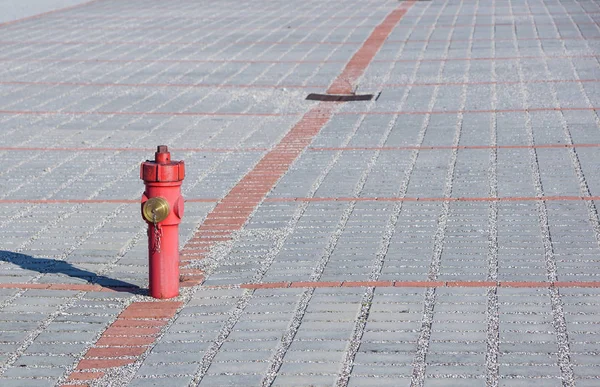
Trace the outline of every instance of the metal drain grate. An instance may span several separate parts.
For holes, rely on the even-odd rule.
[[[320,101],[341,102],[364,101],[370,101],[375,97],[376,101],[379,97],[380,93],[376,96],[373,94],[364,94],[358,95],[360,94],[339,95],[331,94],[324,94],[310,93],[306,98],[306,100]]]

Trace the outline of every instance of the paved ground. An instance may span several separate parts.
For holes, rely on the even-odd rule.
[[[0,10],[3,10],[0,14],[0,23],[15,21],[28,17],[36,17],[42,13],[58,11],[68,7],[76,6],[85,3],[85,0],[22,0],[18,1],[10,0],[0,0]]]
[[[600,382],[600,218],[595,204],[600,200],[600,24],[600,4],[591,0],[415,1],[370,0],[338,2],[273,0],[268,2],[208,1],[103,0],[0,27],[0,230],[0,386],[74,385],[205,386],[466,386],[598,386]],[[138,202],[143,188],[137,170],[158,144],[167,144],[189,170],[182,189],[188,202],[181,230],[182,296],[158,303],[144,295],[147,284],[147,244]],[[340,103],[304,101],[307,93],[381,93],[377,101]]]

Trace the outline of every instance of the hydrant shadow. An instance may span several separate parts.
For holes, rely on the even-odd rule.
[[[63,274],[68,276],[85,280],[90,284],[97,285],[118,291],[139,294],[146,294],[147,291],[134,284],[110,278],[93,272],[78,268],[63,260],[47,258],[37,258],[24,254],[8,251],[0,250],[0,261],[11,263],[19,266],[24,269],[46,274],[50,273]]]

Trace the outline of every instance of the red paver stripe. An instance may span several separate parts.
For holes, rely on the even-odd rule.
[[[426,287],[444,287],[446,284],[446,282],[440,281],[394,281],[394,287],[419,287],[417,288]]]
[[[291,288],[302,287],[318,288],[323,287],[341,287],[342,285],[342,281],[338,281],[318,282],[309,281],[307,282],[292,282],[290,285]]]
[[[241,288],[252,289],[260,289],[281,288],[287,288],[289,287],[291,283],[289,282],[279,282],[277,283],[271,283],[249,284],[244,284],[240,285]]]
[[[104,332],[104,336],[108,337],[111,336],[150,336],[158,334],[161,330],[162,327],[149,327],[131,326],[127,327],[119,326],[112,326]],[[165,315],[168,316],[168,314]]]
[[[290,88],[311,89],[322,88],[325,86],[315,85],[306,85],[288,84],[268,85],[246,84],[223,84],[201,83],[197,84],[155,83],[105,83],[83,82],[39,82],[32,81],[28,82],[22,81],[5,81],[0,83],[0,85],[14,85],[49,86],[66,86],[89,87],[141,87],[156,88],[156,87],[165,88],[247,88],[270,89],[275,88]]]
[[[139,204],[141,200],[121,199],[1,199],[0,204],[103,204],[107,203],[114,204]],[[191,198],[189,199],[185,199],[185,202],[204,203],[215,203],[220,200],[217,198]]]
[[[90,45],[133,45],[141,47],[146,46],[178,46],[205,45],[207,41],[125,41],[115,40],[111,41],[93,40],[70,40],[66,41],[60,40],[0,40],[0,45]],[[229,43],[232,45],[241,46],[252,45],[326,45],[359,45],[363,42],[355,41],[237,41]],[[555,40],[558,38],[546,38]]]
[[[206,45],[205,41],[121,41],[117,40],[113,41],[91,40],[87,41],[73,40],[66,41],[56,40],[0,40],[0,45],[112,45],[132,45],[140,47],[147,46],[177,46]],[[510,38],[500,39],[496,38],[450,39],[421,39],[399,40],[387,40],[388,44],[409,43],[437,43],[460,42],[507,42],[530,41],[553,41],[574,40],[578,41],[585,40],[598,40],[600,37],[585,37],[574,36],[570,37],[552,37]],[[236,41],[229,44],[238,46],[257,45],[312,45],[335,46],[344,46],[361,45],[361,41]],[[378,46],[371,46],[367,47],[364,57],[370,61],[366,55],[370,55],[372,50],[377,49],[381,46],[389,34],[387,34]],[[379,40],[382,35],[378,36],[373,34],[368,39],[372,38],[372,42]],[[380,24],[377,28],[381,28],[382,33],[386,28]],[[399,10],[393,12],[399,12]]]
[[[421,39],[399,40],[388,40],[387,42],[391,44],[398,43],[437,43],[460,42],[508,42],[531,41],[545,41],[582,40],[598,40],[600,37],[596,36],[591,37],[569,36],[562,36],[558,37],[530,37],[524,38],[520,37],[514,38],[477,38],[455,39]]]
[[[334,63],[346,63],[346,60],[337,60],[333,59],[325,60],[263,60],[241,59],[118,59],[96,58],[79,58],[75,59],[63,58],[22,58],[0,57],[0,62],[41,62],[64,63],[84,63],[88,62],[95,63],[209,63],[222,64],[226,63],[279,64],[287,63],[288,64],[311,64]],[[9,82],[14,82],[18,83],[29,84],[29,81],[6,81]],[[97,26],[92,28],[96,30]]]
[[[600,147],[600,144],[539,144],[535,145],[498,145],[494,146],[486,145],[473,145],[451,146],[400,146],[378,147],[311,147],[307,150],[314,151],[391,151],[414,150],[450,150],[471,149],[475,150],[498,149],[536,149],[567,148],[593,148]]]
[[[446,287],[493,287],[498,286],[498,282],[490,281],[447,281],[445,284]]]
[[[91,380],[98,379],[104,376],[106,374],[103,372],[73,372],[70,376],[69,374],[68,380]]]
[[[148,348],[144,346],[139,346],[137,347],[95,347],[90,349],[86,354],[86,358],[115,358],[124,357],[139,356],[144,353]]]
[[[86,291],[115,291],[115,289],[110,287],[104,287],[99,285],[89,284],[49,284],[48,290],[63,290]],[[131,286],[133,287],[120,287],[118,291],[130,291],[138,288]]]
[[[77,59],[51,58],[11,58],[5,57],[0,59],[0,62],[32,62],[71,63],[188,63],[242,63],[275,64],[281,63],[300,64],[346,63],[340,60],[245,60],[225,59],[221,60],[217,59],[113,59],[99,58]],[[508,60],[549,59],[592,58],[597,58],[599,55],[590,55],[582,54],[580,55],[560,55],[526,56],[486,57],[431,58],[399,59],[374,59],[371,63],[403,63],[426,62],[473,61],[504,61]],[[214,84],[186,85],[182,84],[181,86],[192,87],[244,87],[267,88],[279,87],[294,88],[318,88],[321,86],[292,84],[268,85],[226,85]],[[5,84],[38,84],[37,82],[17,81],[6,81]],[[60,82],[41,82],[48,85],[63,84]],[[107,83],[106,86],[126,86],[129,84],[111,84]],[[161,87],[169,86],[173,84],[142,84],[145,85],[162,85]],[[67,82],[66,84],[80,85],[80,83]],[[81,83],[83,86],[87,83]]]
[[[107,147],[56,147],[52,148],[46,147],[0,147],[0,151],[63,151],[72,152],[95,151],[124,152],[144,152],[155,151],[155,148],[129,148]],[[176,152],[190,152],[223,153],[227,153],[232,152],[236,153],[253,152],[258,152],[267,151],[269,148],[176,148]]]
[[[544,80],[534,80],[512,81],[477,81],[455,82],[433,82],[411,83],[394,83],[384,84],[381,86],[387,88],[398,87],[423,87],[446,86],[482,85],[508,85],[531,84],[563,83],[587,83],[600,82],[600,79],[556,79],[552,80],[546,79]]]
[[[90,31],[107,30],[112,31],[116,30],[131,31],[186,31],[203,32],[223,31],[232,32],[232,27],[216,27],[214,24],[190,27],[165,27],[153,25],[119,25],[103,26],[93,25],[93,26],[78,24],[74,26],[66,26],[62,23],[61,25],[41,26],[27,26],[27,30],[38,30],[59,29],[62,31]],[[271,32],[278,29],[268,26],[253,26],[251,27],[241,26],[235,28],[235,32],[248,31],[252,32],[261,31],[267,31]],[[284,29],[288,31],[299,30],[313,30],[315,26],[303,25],[290,26]],[[336,29],[355,29],[356,25],[338,25],[330,26]],[[370,26],[366,24],[361,24],[361,28],[374,28],[374,26]],[[586,24],[585,22],[581,22],[580,25]],[[281,26],[279,29],[283,29]]]
[[[117,199],[1,199],[0,203],[5,204],[89,204],[112,203],[120,204],[133,203],[139,203],[139,200]]]
[[[378,60],[374,60],[373,63],[393,63],[438,62],[467,61],[513,61],[533,59],[535,60],[552,59],[590,58],[597,58],[599,55],[587,55],[583,54],[581,55],[555,55],[533,56],[517,56],[495,57],[473,57],[439,58],[426,58],[404,59],[388,60],[384,59]]]
[[[97,369],[101,369],[119,367],[133,363],[135,361],[132,359],[88,359],[84,358],[84,359],[80,361],[77,367],[78,370]]]
[[[107,346],[114,347],[127,347],[148,346],[152,344],[156,339],[155,337],[147,336],[137,336],[133,337],[102,337],[94,344],[98,347],[103,347]]]
[[[177,301],[165,301],[157,302],[147,301],[145,302],[136,302],[131,304],[128,309],[133,310],[145,309],[164,310],[170,308],[178,308],[182,304]]]
[[[111,327],[162,327],[166,325],[167,321],[163,320],[159,320],[137,319],[119,319],[111,324]]]
[[[544,112],[553,111],[593,111],[600,110],[600,107],[541,107],[539,108],[515,109],[494,109],[472,110],[449,110],[427,111],[383,111],[379,112],[375,111],[345,111],[337,113],[343,115],[442,115],[446,114],[450,115],[465,114],[470,114],[491,113],[495,114],[508,113]]]
[[[90,26],[78,24],[74,26],[44,26],[40,27],[36,26],[28,26],[27,30],[35,30],[53,28],[63,31],[90,31],[107,30],[112,31],[116,30],[133,31],[192,31],[196,32],[203,31],[231,31],[231,27],[213,27],[212,25],[204,28],[198,27],[170,27],[148,26],[132,25],[134,26],[122,25],[115,25],[107,27],[103,26]],[[476,27],[487,27],[506,26],[519,27],[521,23],[515,22],[500,22],[496,23],[482,23],[436,24],[436,28]],[[568,22],[556,20],[552,22],[535,22],[535,26],[564,26],[568,27],[590,25],[598,25],[598,23],[593,21],[585,22],[586,21]],[[249,31],[254,32],[260,30],[272,31],[274,28],[266,27],[256,27],[239,27],[234,29],[237,31]],[[310,30],[315,27],[300,25],[289,28],[288,30]],[[356,25],[336,25],[335,29],[354,29]],[[360,26],[366,28],[364,24]]]
[[[341,74],[337,77],[327,91],[328,94],[349,94],[353,92],[357,82],[369,64],[373,59],[394,28],[400,21],[412,4],[412,2],[408,2],[389,14],[381,24],[377,26],[359,50],[353,56],[345,67]]]
[[[197,21],[196,18],[177,13],[176,16],[170,15],[166,11],[164,13],[146,16],[118,15],[106,15],[100,14],[88,15],[80,14],[75,16],[69,15],[69,21],[80,19],[124,20],[130,21],[133,20],[153,20],[158,23],[164,19],[171,21],[174,19],[181,20],[190,20]],[[595,15],[600,14],[600,12],[586,10],[574,12],[530,12],[486,13],[460,13],[461,17],[467,18],[472,17],[502,17],[525,16],[547,16],[549,15],[566,17],[570,15]],[[335,20],[350,20],[357,19],[364,20],[364,15],[350,16],[332,16],[328,19]],[[139,12],[139,9],[120,9],[121,12]],[[298,15],[297,18],[311,18],[311,16]],[[205,21],[215,20],[215,18],[207,18]],[[56,18],[63,18],[67,16],[60,16]]]
[[[254,207],[250,206],[242,207],[221,207],[220,212],[207,219],[201,228],[204,233],[193,236],[181,252],[184,262],[186,256],[195,256],[199,254],[203,256],[207,253],[214,242],[230,240],[231,234],[241,228],[248,218],[245,214],[251,213]],[[298,197],[266,198],[266,202],[326,202],[337,201],[341,202],[356,201],[411,202],[486,202],[535,201],[539,200],[552,201],[579,201],[600,200],[600,196],[546,196],[542,197],[455,197],[448,198],[442,197],[361,197],[357,198],[351,197],[318,197],[306,198]],[[8,283],[0,284],[0,288],[22,288],[60,290],[107,291],[125,291],[135,288],[121,287],[103,287],[99,285],[85,284],[41,284]],[[121,204],[138,204],[139,200],[116,199],[110,200],[81,200],[77,199],[51,200],[6,199],[0,200],[0,204],[98,204],[102,203]],[[219,198],[187,198],[184,202],[195,203],[219,203]],[[248,196],[250,201],[256,201],[256,197]]]
[[[138,357],[142,355],[155,340],[157,335],[183,304],[182,302],[172,301],[158,301],[156,302],[135,302],[131,304],[119,315],[114,323],[105,330],[100,338],[87,352],[77,365],[75,371],[69,375],[69,380],[81,380],[83,374],[87,380],[96,380],[103,376],[103,372],[77,372],[77,370],[92,370],[119,367],[134,363]],[[150,321],[158,326],[148,327],[141,327],[145,324],[149,324]]]
[[[414,287],[418,288],[433,287],[461,287],[484,288],[492,287],[525,288],[564,287],[579,288],[600,288],[600,281],[583,281],[561,282],[533,281],[502,281],[498,282],[490,281],[338,281],[316,282],[308,282],[300,281],[298,282],[288,282],[245,284],[238,285],[239,287],[248,289],[301,288],[311,288],[326,287],[330,288],[345,287]],[[209,286],[206,288],[221,288],[218,286]]]
[[[442,24],[437,24],[436,22],[435,28],[444,28],[467,27],[493,27],[500,26],[519,27],[523,25],[524,23],[517,21],[510,21],[506,22],[484,23],[474,23]],[[570,26],[581,25],[597,25],[598,23],[591,21],[587,22],[583,21],[571,22],[567,22],[558,20],[554,20],[551,22],[542,22],[537,20],[533,23],[537,26]],[[526,26],[531,26],[531,22],[526,22]]]
[[[592,281],[570,282],[558,281],[554,283],[555,288],[556,287],[564,287],[585,288],[596,288],[600,287],[600,285],[598,281]]]
[[[16,283],[2,283],[1,285],[0,283],[0,288],[5,289],[49,289],[51,285],[49,284],[38,284]],[[89,285],[92,286],[94,285]]]
[[[188,16],[182,13],[178,10],[176,15],[168,15],[169,10],[166,10],[162,13],[145,16],[120,15],[110,14],[112,15],[100,14],[81,14],[74,16],[70,16],[69,19],[71,22],[76,19],[96,19],[119,20],[151,20],[160,21],[163,19],[167,19],[172,22],[174,19],[183,20],[190,20],[197,21],[197,18]],[[333,20],[348,20],[359,19],[364,22],[364,15],[352,15],[348,16],[329,16],[328,19]],[[135,14],[139,13],[139,8],[119,8],[119,13],[130,12]],[[223,21],[222,17],[217,18],[215,17],[208,17],[202,20],[203,22],[214,21]],[[295,15],[295,18],[311,18],[314,16],[299,15]]]
[[[394,282],[395,281],[344,281],[342,284],[343,287],[389,287],[393,286]]]
[[[574,196],[545,196],[541,197],[461,197],[457,198],[433,197],[406,197],[402,198],[398,197],[327,197],[320,198],[318,197],[308,198],[269,198],[264,201],[269,202],[350,202],[355,201],[359,202],[363,201],[398,202],[503,202],[526,201],[536,201],[540,200],[549,201],[579,201],[600,200],[600,196],[588,196],[584,197]]]
[[[536,288],[547,287],[552,285],[552,283],[541,281],[504,281],[500,282],[500,287],[517,288]]]
[[[125,115],[175,116],[240,117],[238,116],[257,117],[290,117],[302,115],[299,113],[240,113],[224,112],[220,113],[212,112],[125,112],[103,111],[27,111],[0,110],[0,114],[15,115],[79,115],[83,116],[92,115]],[[471,110],[450,110],[428,111],[346,111],[335,113],[342,115],[435,115],[446,114],[450,115],[465,114],[492,113],[498,114],[503,113],[537,112],[558,111],[593,111],[600,110],[600,107],[541,107],[539,108],[515,109],[493,109]],[[330,117],[333,113],[332,111],[324,112],[328,109],[327,105],[321,104],[308,113],[314,113],[320,107],[323,117]],[[351,90],[334,89],[341,94],[345,91],[349,93]],[[306,126],[309,121],[304,121],[303,125]],[[302,118],[305,120],[306,116]]]
[[[275,85],[253,84],[188,84],[166,83],[106,83],[84,82],[55,82],[33,81],[0,81],[0,85],[46,86],[63,86],[86,87],[118,87],[141,88],[212,88],[216,87],[221,88],[255,88],[259,89],[284,88],[292,88],[315,89],[325,87],[321,85],[291,85],[279,84]],[[563,83],[593,83],[600,82],[600,79],[555,79],[553,80],[535,80],[513,81],[478,81],[456,82],[432,82],[410,83],[388,83],[378,86],[383,88],[406,87],[421,87],[479,85],[505,85],[532,84]],[[344,89],[346,90],[340,90],[339,94],[349,94],[352,90]],[[346,81],[340,81],[348,86],[350,84]],[[91,148],[81,148],[85,150]]]
[[[128,116],[133,115],[168,116],[225,116],[238,117],[242,116],[255,117],[274,117],[297,116],[301,113],[235,113],[231,112],[227,113],[201,112],[126,112],[122,111],[118,112],[102,111],[73,111],[69,112],[65,111],[24,111],[4,110],[0,110],[0,114],[19,115],[121,115]]]

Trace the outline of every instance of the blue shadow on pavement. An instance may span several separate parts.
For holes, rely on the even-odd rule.
[[[99,285],[108,288],[124,292],[128,292],[138,294],[145,294],[147,291],[136,285],[104,276],[85,270],[78,268],[67,262],[62,260],[47,258],[37,258],[27,255],[8,251],[0,250],[0,261],[8,262],[19,266],[24,269],[46,274],[49,273],[63,274],[68,276],[85,280],[90,284]]]

